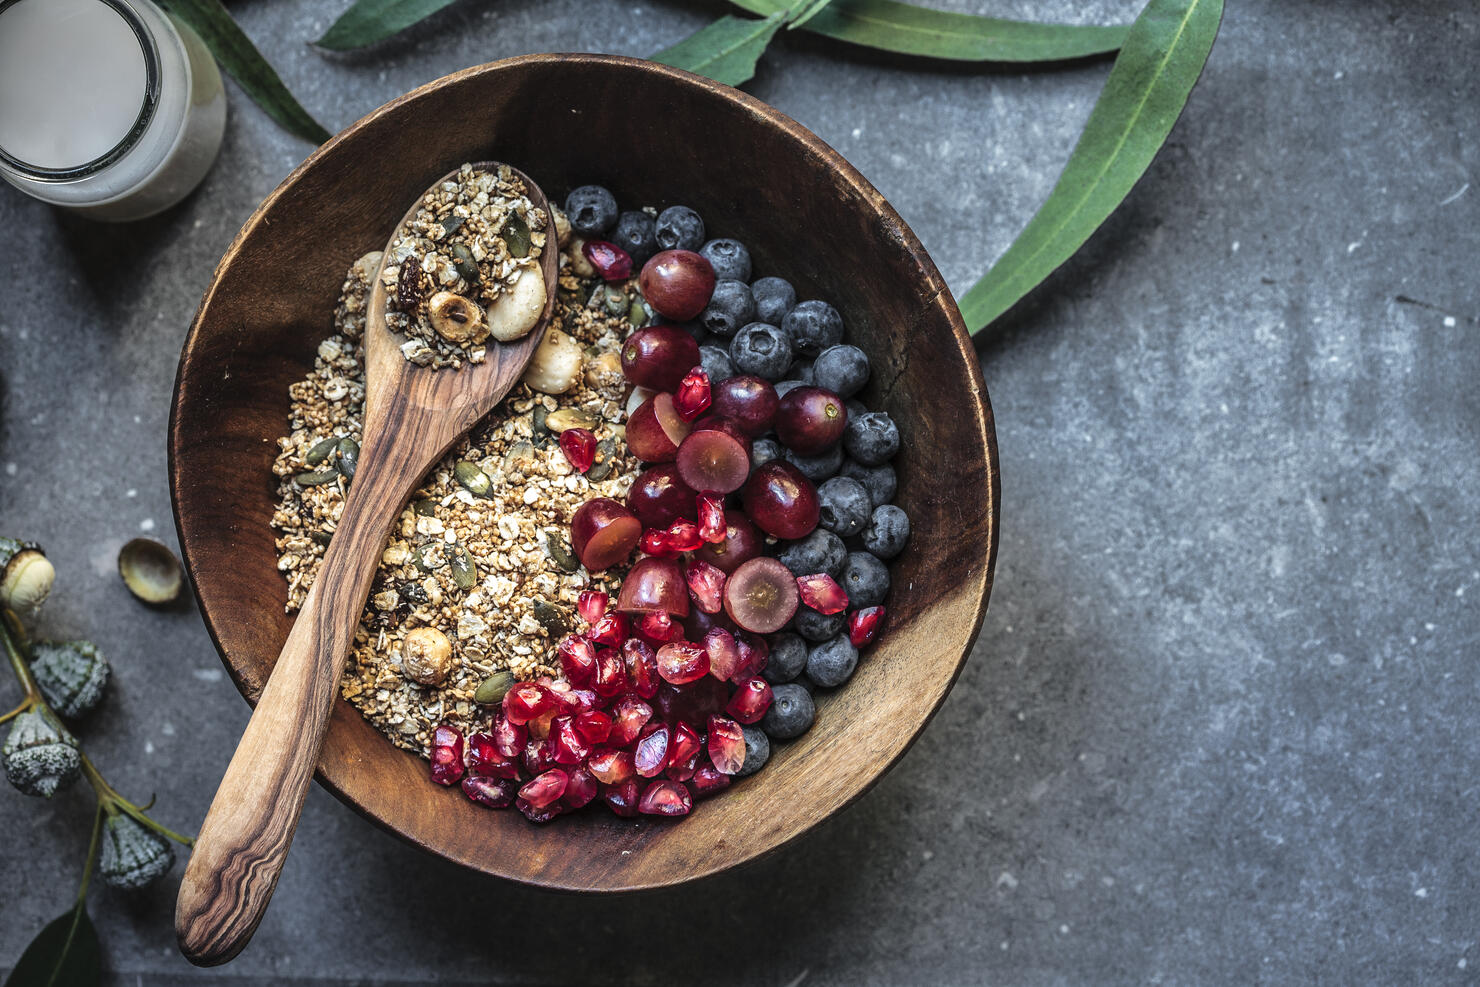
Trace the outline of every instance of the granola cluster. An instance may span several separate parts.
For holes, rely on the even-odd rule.
[[[591,305],[582,302],[580,281],[565,273],[553,331],[579,353],[580,371],[564,394],[539,393],[522,381],[493,413],[438,464],[401,514],[382,555],[341,686],[342,694],[397,745],[425,755],[434,726],[445,721],[467,734],[480,718],[473,694],[493,674],[506,670],[519,679],[559,674],[553,645],[573,623],[577,596],[585,588],[616,591],[620,572],[587,573],[573,556],[567,538],[574,510],[593,496],[623,499],[639,468],[624,443],[626,385],[615,357],[629,329],[630,299],[618,303],[600,288]],[[291,386],[290,434],[278,440],[279,504],[273,518],[280,569],[288,581],[288,611],[300,608],[339,520],[358,451],[364,396],[363,334],[365,301],[379,262],[378,253],[357,260],[346,278],[334,323],[336,331],[320,344],[312,373]],[[429,684],[424,665],[405,647],[407,636],[419,628],[434,628],[451,643],[451,659]],[[599,439],[597,464],[585,475],[575,472],[557,444],[561,429],[589,427]],[[539,381],[533,367],[525,381]]]

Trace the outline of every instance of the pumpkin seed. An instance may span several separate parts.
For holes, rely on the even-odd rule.
[[[549,413],[548,409],[541,403],[537,403],[534,407],[532,413],[532,435],[535,448],[540,449],[547,447],[553,435],[547,425],[547,420]]]
[[[547,552],[559,568],[566,572],[571,573],[579,571],[581,565],[562,538],[549,532],[544,532],[544,540]]]
[[[641,298],[634,296],[627,313],[629,324],[634,327],[642,327],[648,324],[650,316]]]
[[[435,516],[435,510],[438,503],[435,498],[427,497],[416,501],[413,506],[415,514],[428,517]]]
[[[478,575],[475,561],[467,548],[461,545],[456,545],[450,555],[449,561],[454,582],[460,589],[467,590],[473,587],[478,581]]]
[[[571,428],[582,428],[590,430],[595,428],[597,424],[597,418],[589,413],[581,409],[575,408],[561,408],[556,411],[549,413],[546,419],[546,428],[551,432],[558,435]]]
[[[425,573],[431,573],[436,567],[432,565],[427,561],[425,553],[439,543],[431,543],[416,549],[412,556],[413,562],[419,570]]]
[[[568,306],[575,307],[581,305],[581,293],[580,289],[570,289],[562,287],[557,290],[558,300]]]
[[[616,448],[615,439],[607,438],[598,442],[592,467],[586,472],[587,479],[592,482],[599,482],[606,479],[610,474],[616,461]]]
[[[313,541],[321,546],[328,547],[332,538],[333,532],[324,530],[320,530],[312,533],[310,537]]]
[[[501,236],[511,257],[520,258],[528,256],[531,244],[530,230],[524,219],[517,213],[511,213],[500,231]]]
[[[346,437],[339,441],[337,447],[338,455],[337,468],[346,480],[353,480],[356,471],[360,447],[352,438]]]
[[[614,316],[623,315],[629,311],[629,303],[625,292],[614,286],[608,285],[605,289],[604,305],[607,312]]]
[[[492,485],[490,477],[480,468],[476,464],[466,461],[461,461],[455,465],[454,471],[456,478],[461,485],[474,495],[480,497],[487,497]]]
[[[308,487],[326,484],[336,481],[341,475],[337,469],[326,469],[317,471],[300,473],[294,477],[294,482],[302,487]]]
[[[466,217],[460,216],[454,214],[450,214],[439,221],[445,235],[449,236],[456,232],[465,222]]]
[[[331,436],[320,441],[313,446],[304,457],[305,466],[316,466],[323,462],[336,448],[342,440],[337,436]]]
[[[474,695],[474,702],[483,705],[495,705],[501,703],[504,697],[511,689],[516,681],[513,675],[508,670],[496,672],[480,683]]]
[[[571,632],[570,620],[573,612],[568,608],[542,599],[536,599],[533,604],[534,617],[547,631],[552,639],[562,637]]]
[[[478,286],[481,282],[481,274],[470,250],[465,243],[458,242],[451,244],[449,250],[454,268],[460,276],[472,286]]]
[[[533,444],[526,440],[520,440],[510,447],[503,459],[503,466],[506,471],[512,473],[522,473],[525,467],[533,464],[535,460],[535,452]]]

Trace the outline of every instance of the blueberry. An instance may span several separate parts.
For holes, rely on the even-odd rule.
[[[729,357],[727,350],[722,347],[713,345],[701,345],[700,350],[701,363],[712,385],[735,375],[733,365]]]
[[[821,483],[818,492],[820,507],[820,525],[844,538],[860,533],[870,521],[871,502],[866,488],[859,482],[851,478],[836,476]]]
[[[858,392],[868,380],[870,372],[869,360],[862,350],[850,345],[836,345],[828,348],[818,355],[813,367],[814,380],[817,386],[831,390],[842,398],[848,399]]]
[[[631,256],[635,268],[640,268],[642,264],[657,252],[657,242],[655,236],[655,222],[652,216],[643,211],[628,211],[620,214],[615,227],[608,237],[609,241],[624,250]]]
[[[748,249],[737,240],[725,238],[709,240],[697,251],[710,261],[717,279],[735,279],[745,282],[749,282],[751,271],[751,259]]]
[[[850,607],[854,609],[878,605],[884,602],[890,583],[887,566],[873,555],[865,551],[848,553],[839,582],[848,596]]]
[[[768,661],[763,673],[766,680],[774,685],[791,681],[801,674],[806,664],[808,650],[806,642],[796,633],[782,632],[769,636],[768,641],[770,652]]]
[[[573,229],[582,237],[597,237],[602,235],[617,221],[618,215],[617,203],[612,193],[603,187],[595,185],[587,185],[572,189],[565,202],[565,211]]]
[[[902,551],[910,536],[910,523],[907,515],[900,507],[885,504],[874,509],[870,520],[862,534],[862,542],[867,551],[881,559],[892,559]]]
[[[775,387],[778,397],[784,397],[786,393],[798,387],[808,386],[805,382],[793,379],[788,379],[776,383]]]
[[[896,474],[892,466],[887,464],[876,466],[865,466],[851,459],[845,459],[840,469],[840,474],[860,481],[869,492],[871,501],[875,508],[891,502],[894,498],[897,486]]]
[[[793,625],[797,633],[810,642],[828,641],[844,631],[846,623],[845,614],[824,615],[807,607],[799,607],[793,619]]]
[[[819,687],[836,687],[847,681],[856,669],[859,653],[845,634],[841,634],[811,649],[808,655],[806,670],[807,677]]]
[[[777,277],[765,277],[755,281],[751,286],[757,306],[757,318],[768,323],[780,325],[789,311],[796,306],[797,297],[795,289],[787,280]]]
[[[782,451],[779,443],[772,439],[763,438],[753,441],[751,451],[751,459],[752,469],[765,463],[781,458]]]
[[[840,344],[844,333],[843,321],[836,309],[825,301],[809,300],[797,304],[786,316],[781,326],[791,338],[797,352],[809,356],[816,356],[824,349]]]
[[[705,234],[704,224],[700,216],[688,206],[676,205],[666,208],[658,215],[655,226],[655,238],[660,249],[678,249],[697,251],[704,242]]]
[[[701,347],[719,345],[725,342],[714,337],[700,322],[694,321],[680,324],[680,328],[689,333]]]
[[[742,328],[735,336],[730,345],[730,356],[735,367],[741,374],[752,374],[770,381],[780,380],[791,363],[793,355],[790,338],[779,328],[766,323],[754,322]]]
[[[843,461],[843,454],[840,446],[836,446],[815,456],[802,456],[789,449],[782,451],[782,458],[796,466],[807,478],[815,483],[821,483],[836,475]]]
[[[795,576],[825,572],[837,579],[841,576],[848,553],[840,537],[826,528],[818,528],[804,538],[787,544],[777,557]]]
[[[792,739],[806,732],[811,726],[815,718],[815,705],[811,696],[803,687],[791,683],[774,687],[772,703],[759,724],[767,735],[775,739]]]
[[[769,759],[771,748],[769,738],[759,726],[742,725],[741,729],[744,737],[746,750],[744,760],[735,777],[743,777],[754,773],[762,768]]]
[[[850,416],[843,437],[844,448],[855,461],[867,466],[877,466],[887,462],[896,454],[900,445],[900,437],[897,426],[885,412],[869,412],[854,418]]]
[[[742,327],[755,321],[756,307],[749,286],[740,280],[724,279],[717,281],[708,305],[700,316],[700,321],[711,332],[718,336],[731,337]]]
[[[813,361],[805,359],[798,359],[790,367],[787,374],[788,379],[794,379],[803,384],[814,385],[815,381],[814,365]]]

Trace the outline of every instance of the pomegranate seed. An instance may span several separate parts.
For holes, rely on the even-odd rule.
[[[465,774],[464,757],[464,742],[461,733],[448,725],[439,725],[434,731],[430,755],[430,774],[433,781],[439,784],[449,786],[458,782]]]
[[[675,552],[689,552],[698,550],[704,543],[697,525],[684,519],[676,520],[667,530],[666,535],[668,548]]]
[[[555,704],[555,700],[548,690],[536,683],[530,682],[521,682],[514,685],[503,699],[503,710],[506,717],[515,724],[526,724],[552,708]]]
[[[613,748],[624,748],[635,742],[643,728],[653,717],[653,708],[635,696],[628,695],[617,701],[611,708],[613,719],[612,727],[606,742]]]
[[[548,739],[532,739],[527,743],[521,756],[521,761],[526,773],[532,777],[537,775],[555,766],[553,743]]]
[[[691,558],[686,561],[686,576],[690,597],[701,611],[712,614],[721,612],[723,606],[723,596],[727,575],[717,567],[701,559]]]
[[[696,750],[680,763],[671,763],[665,772],[664,776],[674,781],[687,782],[692,778],[698,767],[703,754],[702,750]]]
[[[437,747],[456,747],[460,757],[463,749],[463,736],[456,728],[446,724],[440,724],[434,730],[430,746]]]
[[[773,697],[771,686],[763,678],[756,676],[741,683],[725,708],[734,718],[742,723],[751,724],[758,722],[763,716],[771,704]]]
[[[586,473],[594,463],[597,440],[592,431],[582,428],[571,428],[562,432],[559,437],[559,446],[572,466],[580,473]]]
[[[489,808],[504,808],[511,804],[515,797],[517,786],[515,781],[509,779],[470,774],[462,779],[461,786],[464,793],[470,800]]]
[[[673,396],[674,407],[680,417],[685,421],[692,421],[711,406],[711,387],[708,375],[701,366],[693,368],[682,380]]]
[[[592,745],[604,743],[608,739],[612,725],[612,719],[607,713],[596,710],[589,710],[580,713],[573,719],[574,729],[587,744]]]
[[[709,673],[719,680],[727,680],[733,677],[742,667],[742,655],[736,639],[726,630],[717,627],[711,629],[704,638],[703,645],[708,655],[710,663]]]
[[[697,509],[700,535],[705,542],[716,544],[724,542],[727,537],[727,522],[724,511],[724,500],[723,495],[711,492],[702,492],[697,495]]]
[[[592,752],[587,761],[587,770],[601,782],[607,784],[618,784],[632,777],[635,772],[634,758],[631,752],[606,748],[600,748]]]
[[[711,715],[708,722],[707,749],[715,769],[724,775],[733,775],[739,771],[745,759],[746,746],[742,729],[736,721],[717,715]]]
[[[709,671],[709,656],[704,648],[686,641],[678,641],[665,644],[657,651],[657,665],[660,676],[666,681],[674,685],[682,685],[704,677]]]
[[[603,648],[597,655],[597,668],[594,689],[598,696],[609,699],[617,696],[627,690],[627,681],[622,658],[618,652],[610,648]]]
[[[595,691],[588,689],[571,689],[568,694],[570,698],[572,713],[579,713],[594,709],[605,704]]]
[[[586,768],[576,767],[568,772],[569,778],[562,800],[563,804],[573,810],[582,808],[593,800],[598,792],[598,781]]]
[[[514,805],[529,821],[539,824],[548,823],[560,815],[565,810],[558,802],[543,808],[535,807],[523,798],[516,798]]]
[[[706,675],[693,683],[681,687],[663,683],[654,701],[655,714],[670,722],[682,720],[692,723],[704,722],[711,713],[722,711],[731,691],[726,684]]]
[[[580,591],[577,605],[579,613],[588,625],[594,625],[607,610],[609,602],[609,595],[603,592],[588,590]]]
[[[592,642],[613,647],[618,647],[625,641],[630,632],[628,618],[623,614],[609,611],[596,621],[591,628],[588,636]]]
[[[662,723],[649,724],[644,730],[634,753],[634,767],[638,774],[646,778],[655,777],[666,768],[668,760],[668,750],[671,734],[668,726]]]
[[[606,241],[586,241],[582,246],[583,255],[606,281],[611,282],[626,280],[631,277],[633,265],[632,257],[624,250],[616,245]]]
[[[562,639],[557,647],[561,668],[566,679],[575,686],[587,686],[593,681],[595,670],[595,648],[585,638],[572,634]]]
[[[511,779],[518,777],[518,766],[511,756],[506,756],[501,752],[494,736],[484,733],[478,733],[468,738],[468,767],[472,773],[490,777]]]
[[[763,638],[750,632],[741,631],[736,637],[741,656],[741,664],[730,678],[731,682],[737,685],[752,676],[761,674],[768,665],[769,647]]]
[[[656,694],[659,678],[654,649],[644,641],[636,638],[630,638],[621,646],[629,684],[633,692],[640,697],[650,699]]]
[[[681,628],[675,625],[670,614],[662,611],[652,611],[645,614],[640,624],[640,632],[647,638],[660,644],[670,641],[681,632]]]
[[[519,789],[518,795],[535,808],[544,808],[559,799],[567,787],[569,780],[567,772],[559,768],[552,768],[539,775]]]
[[[579,764],[590,753],[590,746],[577,732],[572,718],[568,716],[561,716],[554,721],[551,737],[553,743],[554,759],[558,764],[569,765]]]
[[[796,577],[796,581],[801,601],[810,608],[824,614],[830,615],[838,613],[848,606],[848,598],[846,593],[827,572]]]
[[[731,778],[712,765],[705,764],[699,767],[689,782],[695,798],[704,798],[727,787],[731,782]]]
[[[662,558],[671,558],[677,555],[678,551],[671,546],[669,535],[664,531],[657,529],[646,529],[639,539],[639,549],[647,555]]]
[[[679,816],[688,814],[692,806],[691,796],[685,787],[675,781],[654,781],[644,790],[638,805],[639,812],[644,814],[668,816]]]
[[[627,818],[634,817],[638,814],[638,804],[640,797],[640,788],[636,779],[628,779],[620,783],[602,787],[602,799],[616,816]]]
[[[558,710],[549,710],[527,724],[530,737],[542,741],[548,737],[554,720],[558,714]]]
[[[860,648],[872,642],[877,636],[885,616],[885,608],[881,605],[858,609],[849,615],[849,640],[856,648]]]
[[[506,759],[513,759],[521,756],[528,739],[526,727],[511,723],[501,712],[494,715],[491,731],[491,735],[498,753]]]
[[[669,744],[668,763],[670,767],[686,762],[701,750],[701,744],[700,737],[688,723],[679,720],[673,727]]]

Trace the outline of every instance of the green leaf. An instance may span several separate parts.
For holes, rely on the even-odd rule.
[[[455,0],[356,0],[314,44],[332,50],[348,50],[382,41],[451,4]]]
[[[758,59],[785,19],[790,8],[788,7],[760,20],[724,16],[680,42],[651,56],[651,60],[705,75],[721,83],[738,86],[752,78]]]
[[[1204,67],[1220,25],[1224,0],[1151,0],[1134,23],[1081,136],[1052,192],[1021,234],[983,278],[959,301],[963,317],[975,334],[987,326],[1041,282],[1080,247],[1122,201],[1144,173],[1170,133]]]
[[[804,2],[804,7],[787,25],[789,31],[803,26],[825,8],[832,0],[811,0],[810,4]]]
[[[5,987],[90,987],[99,983],[101,978],[101,955],[97,934],[85,907],[85,899],[79,899],[75,907],[47,924],[24,951],[5,983]]]
[[[1124,26],[1088,26],[1041,24],[929,9],[891,0],[833,0],[804,23],[807,30],[846,42],[903,54],[964,61],[1029,62],[1073,59],[1112,52],[1121,46],[1128,29]],[[751,13],[768,14],[791,8],[790,0],[730,0]]]
[[[330,135],[295,99],[272,68],[234,21],[219,0],[159,0],[160,5],[196,32],[221,65],[271,118],[297,136],[315,143],[327,141]]]

